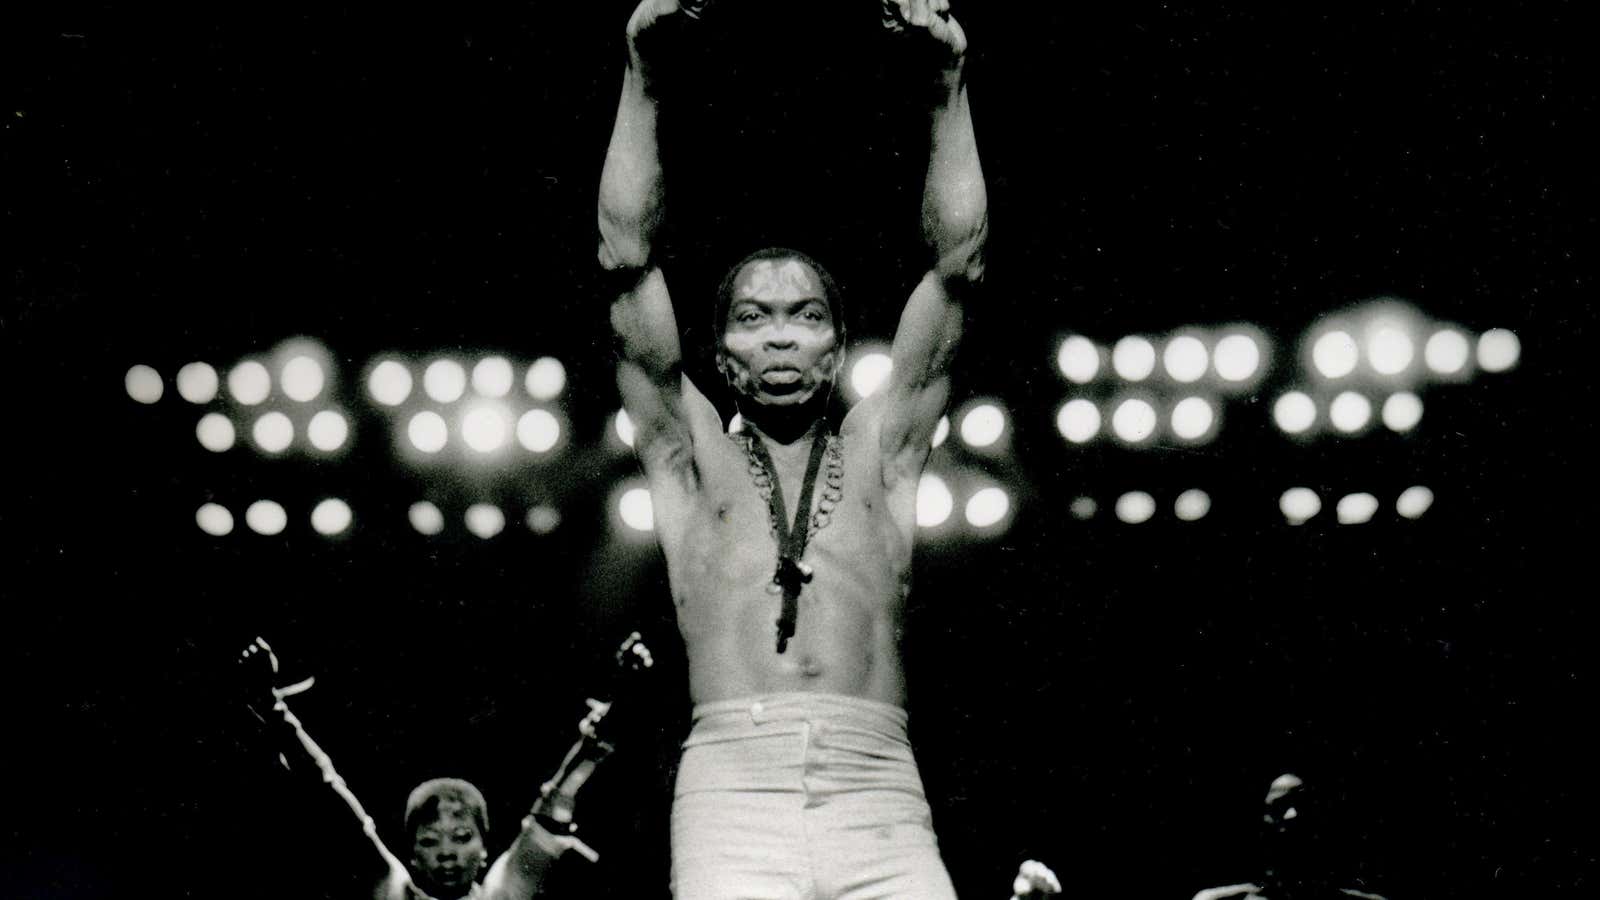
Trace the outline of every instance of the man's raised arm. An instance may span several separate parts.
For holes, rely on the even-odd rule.
[[[912,63],[931,69],[930,150],[922,207],[924,237],[933,255],[933,264],[914,290],[902,314],[891,351],[893,370],[883,400],[880,438],[885,460],[885,480],[891,485],[903,474],[915,478],[927,458],[929,438],[949,398],[948,369],[963,329],[963,303],[982,277],[988,228],[986,189],[976,144],[964,78],[966,37],[959,23],[948,14],[947,0],[885,0],[885,26],[903,32]]]

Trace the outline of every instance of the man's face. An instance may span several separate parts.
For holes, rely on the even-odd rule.
[[[795,258],[782,258],[748,263],[736,278],[717,361],[736,391],[760,403],[775,406],[804,404],[831,383],[837,368],[838,339],[822,280],[815,270]]]
[[[462,804],[443,799],[439,806],[439,815],[433,822],[419,826],[414,836],[413,851],[413,866],[424,880],[456,897],[466,894],[483,866],[486,853],[482,837],[471,814]]]

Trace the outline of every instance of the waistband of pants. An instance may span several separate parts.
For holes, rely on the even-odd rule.
[[[742,723],[756,724],[785,721],[828,721],[859,726],[870,730],[904,735],[908,720],[906,710],[899,706],[868,699],[839,694],[808,692],[779,692],[697,704],[693,710],[694,726]]]

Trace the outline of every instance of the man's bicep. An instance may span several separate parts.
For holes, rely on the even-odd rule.
[[[902,459],[910,449],[918,466],[926,456],[926,445],[945,409],[950,393],[949,369],[963,332],[964,309],[937,275],[930,272],[919,284],[904,308],[891,351],[892,369],[882,402],[880,442],[887,460]]]

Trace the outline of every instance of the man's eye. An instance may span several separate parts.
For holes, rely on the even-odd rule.
[[[438,840],[433,838],[425,838],[418,841],[419,845],[425,848],[431,848],[438,845]]]
[[[746,312],[738,315],[736,320],[742,323],[750,323],[759,320],[760,316],[758,314],[751,312]]]

